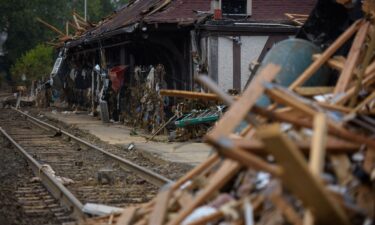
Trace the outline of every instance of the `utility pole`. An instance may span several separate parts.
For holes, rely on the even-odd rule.
[[[84,0],[84,18],[86,22],[87,20],[87,0]]]

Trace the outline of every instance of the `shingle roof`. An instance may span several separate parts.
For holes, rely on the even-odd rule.
[[[310,13],[315,5],[316,0],[252,0],[252,15],[250,20],[274,21],[281,20],[286,20],[285,13],[302,14],[310,14]]]

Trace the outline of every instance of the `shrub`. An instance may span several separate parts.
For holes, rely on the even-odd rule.
[[[24,84],[29,85],[31,81],[40,79],[48,77],[52,69],[53,63],[53,48],[42,44],[39,44],[34,48],[25,53],[23,56],[16,60],[16,62],[11,68],[11,74],[14,81]]]

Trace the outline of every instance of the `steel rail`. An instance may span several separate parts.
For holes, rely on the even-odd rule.
[[[65,186],[48,173],[44,171],[43,166],[29,154],[28,154],[26,150],[21,146],[0,126],[0,131],[19,151],[26,159],[33,172],[35,176],[39,177],[44,185],[51,194],[65,206],[72,211],[73,215],[78,221],[82,220],[86,218],[85,214],[82,209],[83,209],[83,205]]]
[[[90,143],[71,134],[45,122],[40,120],[17,109],[13,108],[12,109],[32,120],[46,127],[56,131],[56,132],[60,132],[65,135],[76,141],[85,145],[90,148],[94,149],[102,153],[118,163],[119,163],[120,167],[124,169],[125,168],[134,172],[139,176],[144,179],[150,183],[155,185],[161,187],[168,183],[172,183],[175,182],[158,174],[150,170],[140,166],[130,161],[120,157],[101,148]]]

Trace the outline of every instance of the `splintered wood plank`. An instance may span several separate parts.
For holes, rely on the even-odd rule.
[[[356,88],[354,85],[353,87],[349,88],[345,93],[345,94],[340,97],[338,97],[338,99],[333,102],[336,104],[342,105],[345,104],[347,100],[355,94]],[[365,77],[362,81],[362,85],[364,88],[369,86],[373,84],[375,81],[375,72],[372,72],[372,73]]]
[[[328,136],[327,135],[326,152],[331,154],[353,153],[357,152],[360,147],[360,145]],[[262,142],[256,139],[248,139],[244,138],[242,139],[231,139],[235,146],[244,150],[250,152],[254,154],[263,156],[269,153],[264,150],[264,146]],[[304,155],[309,155],[310,152],[311,142],[307,140],[300,141],[295,141],[295,143]]]
[[[274,156],[278,164],[282,166],[284,171],[281,177],[284,185],[292,192],[302,200],[303,204],[311,210],[315,218],[316,224],[344,224],[349,225],[349,220],[343,210],[331,197],[321,181],[314,176],[309,170],[307,163],[298,149],[290,139],[281,132],[279,125],[270,125],[258,129],[257,135],[263,142],[267,151]]]
[[[351,164],[349,159],[347,155],[343,154],[338,154],[340,155],[330,155],[330,159],[333,167],[333,169],[337,177],[339,185],[346,185],[353,179],[353,175],[351,173]]]
[[[277,102],[297,109],[306,114],[306,117],[311,118],[318,112],[309,105],[309,103],[302,101],[300,97],[297,97],[289,91],[281,87],[270,87],[272,88],[267,88],[266,93],[273,99]],[[331,121],[332,120],[327,120],[328,125],[329,129],[329,133],[338,137],[361,144],[365,144],[364,143],[373,148],[375,148],[375,140],[371,139],[359,134],[350,131],[342,127],[338,124]],[[299,122],[295,119],[291,119],[290,122],[294,124],[294,122]]]
[[[210,156],[203,162],[202,163],[195,167],[174,183],[173,182],[172,187],[175,191],[177,189],[186,182],[190,180],[194,177],[203,172],[208,168],[217,163],[220,161],[219,155],[216,153],[214,153]]]
[[[227,158],[235,160],[245,166],[249,168],[265,171],[275,176],[280,176],[281,172],[281,169],[277,166],[272,165],[268,163],[262,159],[257,156],[237,147],[231,140],[223,137],[218,140],[208,139],[208,142],[214,146],[219,153]]]
[[[342,72],[336,85],[334,92],[335,96],[346,91],[352,78],[353,73],[358,63],[361,52],[363,48],[363,44],[365,41],[368,31],[370,24],[369,22],[365,22],[361,27],[356,36],[354,40],[349,53]]]
[[[154,208],[150,216],[148,223],[150,225],[160,225],[164,224],[168,210],[168,203],[172,192],[172,188],[168,187],[168,188],[159,192],[156,198],[156,200]]]
[[[309,166],[312,173],[314,175],[315,175],[318,179],[323,169],[325,156],[325,155],[327,139],[327,118],[325,114],[323,113],[318,113],[314,118],[314,126],[313,135],[311,143],[311,148]]]
[[[354,33],[356,33],[362,23],[362,20],[358,20],[349,27],[340,37],[335,40],[336,41],[329,46],[319,58],[312,63],[288,88],[293,91],[296,87],[303,85],[316,71],[318,71],[323,64],[347,41],[352,37]]]
[[[129,207],[125,209],[124,210],[121,215],[117,221],[116,225],[130,225],[132,221],[137,210],[137,208],[135,207]]]
[[[219,190],[238,172],[241,167],[239,163],[228,159],[226,159],[221,166],[209,180],[207,185],[203,189],[198,192],[196,196],[191,203],[187,204],[171,221],[166,224],[171,225],[177,225],[181,224],[184,219],[197,207],[202,204],[210,198],[215,192]]]
[[[303,96],[311,96],[327,94],[332,93],[334,89],[334,87],[326,86],[328,87],[322,86],[320,87],[299,87],[295,89],[296,93],[297,93]]]
[[[359,104],[353,109],[351,113],[357,113],[359,111],[365,106],[375,99],[375,92],[374,92],[367,97]]]
[[[318,113],[314,118],[314,128],[313,135],[311,143],[311,149],[309,163],[310,170],[313,175],[318,179],[320,179],[320,175],[323,170],[324,164],[325,155],[325,151],[327,139],[327,119],[325,113]],[[306,210],[304,217],[304,225],[314,225],[314,218],[312,213],[310,210]]]
[[[218,137],[227,135],[233,132],[233,131],[249,112],[252,107],[263,93],[264,89],[263,83],[272,81],[280,70],[280,66],[277,66],[273,64],[269,64],[258,74],[243,93],[241,97],[232,105],[230,107],[217,124],[208,135],[211,136]]]
[[[328,60],[327,60],[326,64],[330,67],[341,72],[343,70],[344,66],[346,60],[345,57],[339,56],[341,57],[334,57]],[[314,54],[312,57],[313,60],[316,60],[320,58],[321,56],[321,54]]]
[[[270,199],[272,202],[281,212],[291,224],[296,225],[302,225],[303,223],[300,217],[293,207],[278,193],[274,194],[271,194]]]
[[[366,152],[365,158],[363,164],[363,169],[370,175],[373,170],[374,168],[375,170],[375,151],[373,150],[369,150],[369,148]]]

